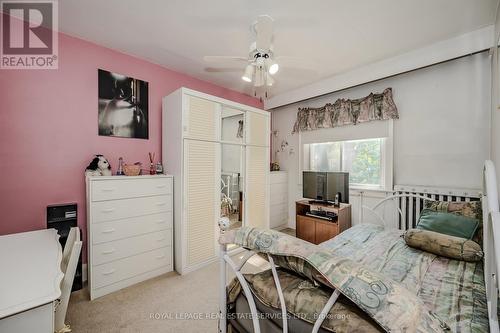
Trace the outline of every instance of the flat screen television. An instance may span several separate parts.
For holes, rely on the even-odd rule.
[[[339,193],[339,202],[344,203],[349,203],[349,173],[345,172],[325,172],[303,171],[303,197],[309,199],[322,202],[334,202],[336,194]]]

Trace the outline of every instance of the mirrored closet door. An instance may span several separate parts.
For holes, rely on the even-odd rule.
[[[221,207],[220,216],[229,219],[230,223],[229,229],[235,229],[243,226],[244,184],[245,148],[244,144],[245,140],[244,119],[244,112],[240,110],[230,108],[222,106],[221,115],[221,191]]]

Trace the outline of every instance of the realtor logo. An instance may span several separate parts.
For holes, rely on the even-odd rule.
[[[58,63],[57,6],[57,1],[53,0],[46,1],[1,1],[2,32],[0,69],[58,69]]]

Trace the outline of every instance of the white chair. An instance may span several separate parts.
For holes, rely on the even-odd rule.
[[[61,296],[59,302],[56,306],[55,313],[55,332],[58,333],[71,332],[71,328],[64,323],[74,278],[79,257],[81,251],[82,243],[80,239],[80,230],[77,226],[70,229],[70,231],[63,252],[61,267],[64,274],[64,277],[61,283]]]

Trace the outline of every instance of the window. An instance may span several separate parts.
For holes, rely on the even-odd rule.
[[[384,187],[383,146],[384,139],[378,138],[376,139],[371,139],[348,141],[320,143],[316,143],[308,145],[309,157],[309,169],[313,171],[340,171],[349,172],[350,184],[354,186],[367,187]]]

